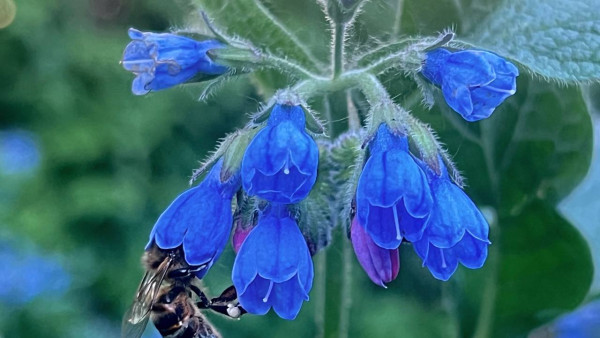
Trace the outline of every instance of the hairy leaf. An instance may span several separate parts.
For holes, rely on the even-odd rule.
[[[600,2],[596,0],[577,0],[569,1],[551,0],[547,1],[525,0],[523,1],[507,1],[480,24],[472,28],[472,34],[468,35],[465,40],[480,48],[487,49],[513,59],[543,77],[565,82],[590,82],[600,80],[600,10]]]

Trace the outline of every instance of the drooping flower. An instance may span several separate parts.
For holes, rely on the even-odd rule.
[[[433,197],[433,206],[425,227],[425,232],[420,240],[413,242],[414,249],[435,278],[442,280],[448,280],[457,268],[459,262],[467,268],[476,269],[482,267],[487,257],[487,247],[490,243],[488,239],[489,225],[481,213],[464,191],[452,182],[441,159],[441,175],[437,175],[434,171],[427,167],[425,168]]]
[[[519,74],[517,67],[503,58],[487,51],[475,50],[466,50],[453,53],[445,49],[439,48],[427,53],[421,73],[429,80],[441,88],[445,99],[449,106],[457,112],[467,121],[477,121],[489,117],[497,106],[501,104],[507,97],[513,95],[516,91],[516,78]]]
[[[237,176],[226,182],[221,182],[220,175],[223,160],[219,160],[199,185],[179,195],[161,215],[154,226],[150,235],[150,240],[146,248],[150,247],[154,243],[162,249],[173,249],[183,245],[184,255],[187,263],[192,266],[205,266],[196,273],[199,278],[203,277],[220,255],[227,243],[232,227],[232,214],[231,209],[232,197],[239,188],[239,180]]]
[[[136,95],[143,95],[152,90],[160,90],[184,83],[198,76],[220,75],[227,71],[227,67],[214,63],[207,55],[208,50],[225,47],[224,45],[216,40],[197,41],[190,38],[174,34],[141,32],[130,27],[128,34],[133,41],[126,46],[121,63],[126,70],[133,72],[136,76],[132,84],[132,92]]]
[[[426,176],[409,152],[407,136],[394,135],[385,123],[379,127],[370,149],[370,156],[366,163],[360,176],[356,196],[358,221],[377,245],[386,249],[397,249],[404,237],[411,241],[417,240],[422,236],[424,225],[432,205],[432,199]]]
[[[359,262],[371,280],[376,284],[385,287],[385,283],[389,283],[397,277],[399,270],[399,253],[398,249],[385,249],[378,246],[370,237],[359,223],[356,217],[352,220],[351,233],[351,240],[356,255]]]
[[[295,221],[289,215],[286,206],[280,205],[272,205],[271,209],[261,216],[257,225],[250,233],[243,243],[237,255],[233,268],[232,277],[233,283],[237,290],[240,303],[244,309],[251,313],[262,315],[267,313],[271,307],[282,318],[290,320],[295,318],[300,310],[303,301],[308,300],[313,280],[313,266],[309,250],[303,237]]]
[[[319,154],[317,144],[307,133],[305,129],[305,115],[301,106],[276,104],[272,111],[266,127],[260,130],[248,146],[243,157],[241,171],[243,187],[248,194],[262,198],[275,203],[291,204],[299,202],[307,196],[316,180]]]

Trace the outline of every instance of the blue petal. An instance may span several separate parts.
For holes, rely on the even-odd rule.
[[[508,75],[511,77],[517,77],[519,74],[518,68],[514,64],[495,54],[489,52],[481,51],[482,55],[486,60],[490,64],[494,70],[497,76],[504,75]]]
[[[195,224],[190,224],[188,231],[185,235],[183,245],[186,261],[191,265],[195,265],[209,264],[209,267],[219,257],[225,246],[229,237],[232,227],[233,222],[231,210],[231,199],[223,198],[212,189],[210,192],[203,196],[203,204],[196,206],[200,210],[196,214]]]
[[[267,313],[271,307],[271,302],[267,301],[268,302],[263,301],[264,297],[268,294],[271,282],[270,281],[259,276],[256,276],[255,280],[251,280],[247,287],[241,292],[237,288],[239,301],[245,310],[252,314],[263,315]]]
[[[447,57],[452,53],[445,49],[439,48],[431,51],[426,54],[426,58],[422,73],[425,77],[435,84],[439,86],[442,82],[442,78]]]
[[[304,130],[304,117],[302,109],[284,109],[277,105],[273,110],[268,126],[258,132],[247,148],[242,161],[242,178],[244,189],[251,195],[255,195],[273,202],[289,204],[297,203],[308,195],[316,179],[318,163],[318,148],[315,142]],[[301,111],[302,126],[299,126],[298,118],[285,119],[289,117],[285,112],[296,112]]]
[[[232,278],[236,289],[243,291],[254,277],[253,275],[257,273],[262,277],[278,283],[288,280],[302,268],[304,280],[308,279],[307,275],[312,274],[312,261],[307,262],[307,255],[308,249],[303,237],[295,222],[289,217],[278,218],[271,214],[269,214],[259,220],[258,224],[250,233],[242,245],[234,263]]]
[[[150,90],[149,84],[151,83],[154,78],[154,75],[149,73],[141,73],[136,76],[132,83],[132,90],[133,94],[138,95],[142,95],[147,94]]]
[[[468,88],[465,84],[460,82],[447,80],[442,85],[442,92],[446,101],[449,106],[465,118],[469,117],[473,112],[473,103],[471,97],[471,93]]]
[[[444,67],[443,82],[453,82],[463,84],[471,87],[476,86],[480,86],[488,84],[494,80],[496,76],[493,68],[484,55],[487,52],[472,50],[466,50],[453,53],[447,57]]]
[[[186,191],[177,197],[161,215],[154,226],[152,231],[149,245],[154,240],[159,247],[163,249],[170,249],[175,248],[182,244],[184,236],[190,225],[195,219],[203,205],[204,199],[204,195],[207,191],[206,186],[202,184]]]
[[[367,202],[373,206],[386,207],[390,207],[398,202],[402,198],[407,209],[413,217],[422,217],[426,216],[431,208],[432,201],[427,180],[423,172],[408,153],[394,149],[380,154],[375,154],[370,157],[366,164],[360,177],[357,192],[357,204],[361,199],[361,203]]]
[[[298,276],[295,276],[286,282],[275,284],[270,298],[274,311],[283,319],[291,320],[295,319],[300,310],[301,307],[304,300],[309,300],[301,285]]]
[[[437,247],[442,248],[449,248],[453,246],[463,238],[465,231],[469,231],[474,237],[482,241],[488,241],[489,225],[479,210],[469,198],[462,190],[445,178],[437,178],[432,181],[432,189],[434,201],[434,205],[426,225],[428,240]]]
[[[481,240],[476,239],[468,233],[466,233],[462,240],[455,246],[451,249],[454,256],[458,257],[461,264],[468,268],[473,269],[481,268],[484,264],[487,257],[488,249],[489,242],[479,241]]]
[[[427,266],[430,271],[435,278],[443,281],[447,281],[457,269],[458,263],[457,257],[452,254],[454,253],[450,250],[438,248],[431,244],[429,244],[428,254],[425,261],[424,260],[424,265]]]

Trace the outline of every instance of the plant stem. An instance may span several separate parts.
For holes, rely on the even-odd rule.
[[[350,312],[352,300],[352,286],[353,250],[350,242],[344,235],[343,246],[343,266],[342,275],[341,298],[339,324],[339,338],[346,338],[349,336]]]
[[[344,23],[335,23],[334,27],[333,40],[332,65],[333,74],[332,75],[332,79],[337,79],[341,75],[343,71],[344,55],[344,40],[345,36],[346,24]]]
[[[313,293],[313,299],[315,299],[315,307],[314,320],[316,332],[314,337],[321,338],[325,337],[325,326],[326,304],[326,290],[327,282],[326,284],[327,261],[327,251],[323,250],[315,256],[315,265],[316,269],[315,278],[315,289]]]

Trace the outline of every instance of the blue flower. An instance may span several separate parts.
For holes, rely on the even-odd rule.
[[[475,269],[482,267],[487,257],[487,247],[490,243],[488,239],[489,225],[479,210],[462,189],[455,185],[450,179],[447,170],[440,159],[442,174],[438,176],[432,169],[426,168],[433,199],[433,206],[425,227],[425,232],[420,240],[413,242],[414,249],[435,278],[446,281],[450,278],[457,268],[459,262],[468,268]]]
[[[313,280],[313,266],[309,250],[303,237],[296,223],[289,215],[285,206],[279,205],[273,205],[262,217],[243,243],[236,258],[233,268],[232,277],[233,283],[237,290],[240,303],[244,309],[251,313],[262,315],[267,313],[271,307],[282,318],[290,320],[296,317],[304,300],[308,300]]]
[[[218,258],[226,245],[231,231],[233,222],[231,208],[232,198],[239,187],[239,178],[234,176],[230,181],[222,183],[220,179],[222,160],[218,161],[200,184],[196,187],[190,189],[178,196],[161,215],[152,230],[147,248],[154,243],[162,249],[173,249],[182,245],[186,261],[190,266],[200,266],[205,265],[205,267],[197,272],[197,277],[202,278]]]
[[[189,81],[197,75],[220,75],[227,71],[227,67],[216,64],[206,55],[207,50],[225,47],[221,43],[215,40],[198,41],[179,35],[164,33],[159,34],[144,32],[129,28],[129,37],[134,40],[126,46],[121,63],[126,70],[133,72],[136,76],[132,84],[132,92],[137,95],[143,95],[152,90],[159,90],[171,87]]]
[[[399,249],[385,249],[378,246],[366,232],[362,226],[358,223],[358,219],[355,217],[352,223],[351,230],[351,240],[356,255],[359,262],[371,280],[376,284],[385,287],[385,283],[389,283],[397,277],[399,270]]]
[[[497,106],[501,104],[507,97],[513,95],[516,91],[516,78],[519,74],[518,69],[513,64],[502,58],[489,52],[477,50],[466,50],[453,53],[445,49],[438,48],[427,53],[422,73],[425,77],[436,85],[441,87],[444,97],[449,106],[457,112],[467,121],[477,121],[489,117]]]
[[[356,195],[357,209],[357,216],[360,223],[378,246],[387,249],[396,249],[405,237],[410,241],[418,240],[423,232],[425,222],[432,206],[432,198],[426,176],[409,152],[407,137],[394,135],[384,123],[379,128],[370,149],[370,156],[366,163],[360,176]]]
[[[285,105],[277,105],[273,108],[266,127],[259,131],[247,148],[242,161],[241,171],[243,187],[249,195],[254,195],[275,203],[291,204],[296,203],[307,197],[316,180],[319,154],[317,144],[307,133],[305,129],[305,117],[303,109],[299,106]]]

